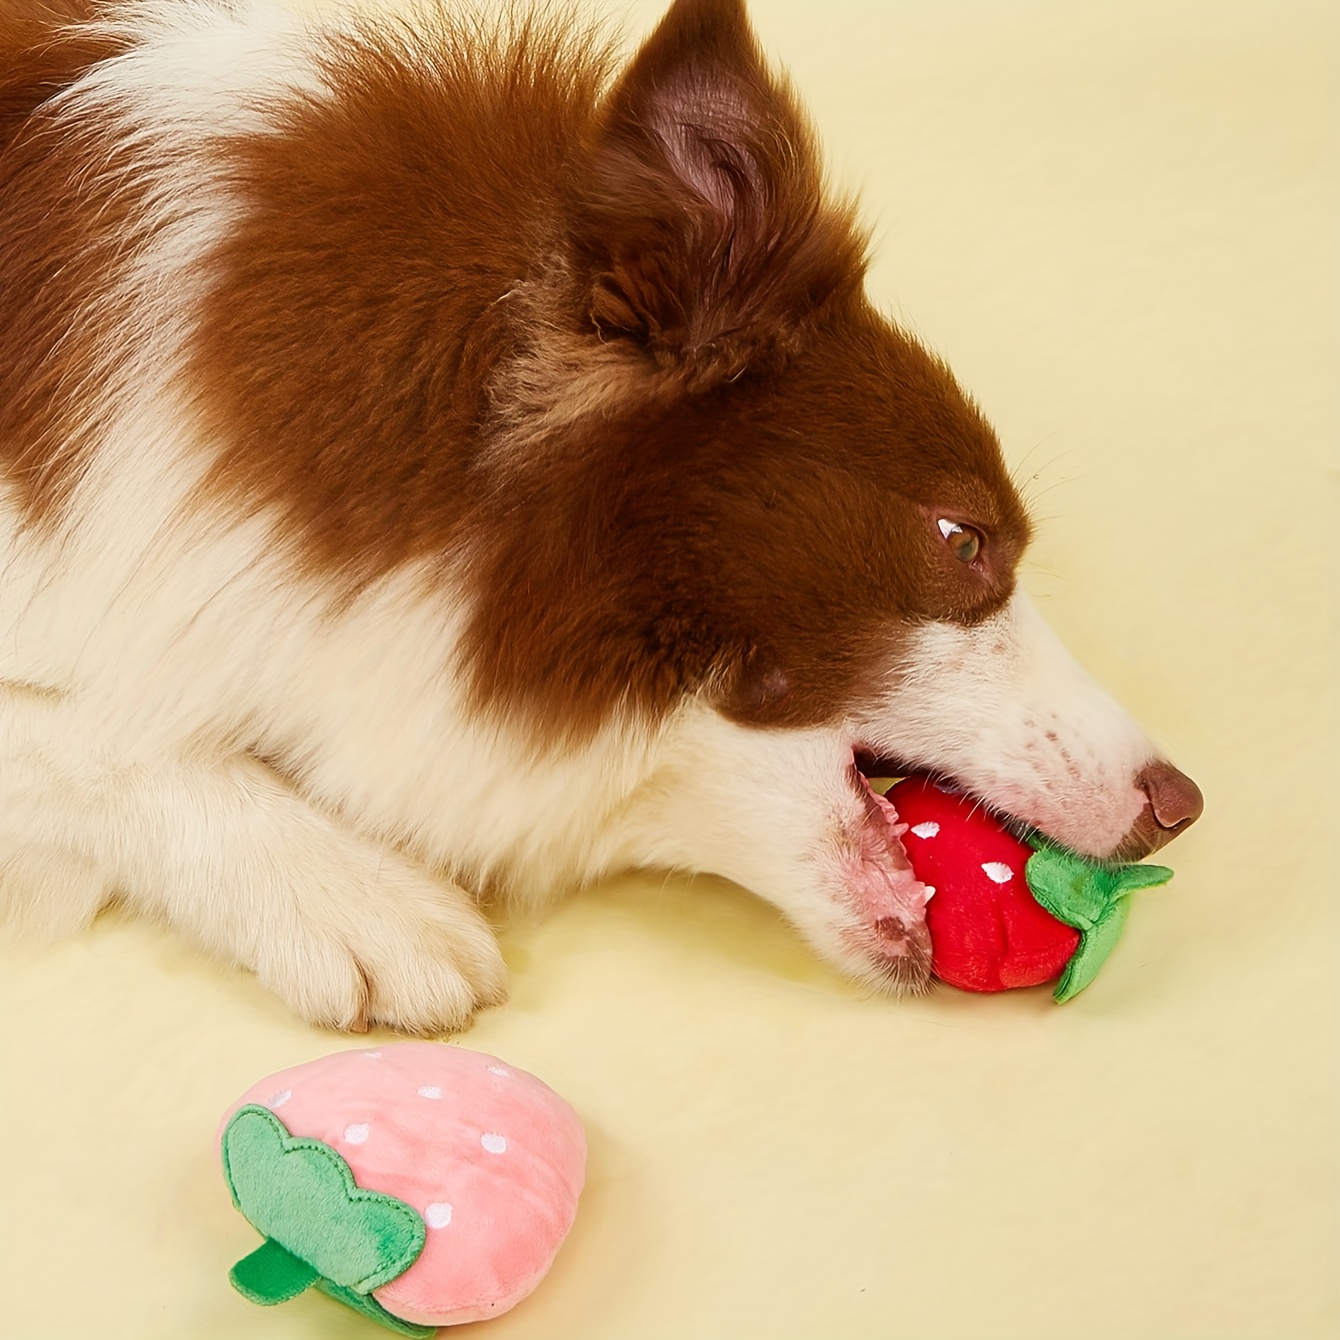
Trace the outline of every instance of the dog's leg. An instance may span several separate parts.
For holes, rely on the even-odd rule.
[[[377,1023],[412,1032],[445,1032],[462,1026],[476,1008],[502,998],[504,965],[490,929],[464,890],[429,877],[400,854],[352,833],[308,804],[258,761],[246,755],[145,762],[114,758],[89,735],[86,721],[60,696],[0,684],[0,903],[9,917],[48,937],[85,925],[112,898],[166,920],[213,953],[253,969],[261,981],[312,1022],[355,1030]]]

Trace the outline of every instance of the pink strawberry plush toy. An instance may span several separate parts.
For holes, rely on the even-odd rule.
[[[265,1242],[232,1269],[231,1282],[249,1300],[266,1305],[285,1302],[312,1286],[403,1336],[432,1336],[435,1327],[499,1316],[532,1291],[546,1273],[573,1220],[584,1177],[586,1146],[581,1124],[571,1107],[537,1078],[493,1056],[437,1043],[405,1043],[338,1053],[274,1074],[251,1088],[226,1114],[218,1136],[223,1169],[235,1205],[261,1234]]]
[[[1058,980],[1054,995],[1058,1002],[1069,1000],[1090,984],[1119,938],[1129,910],[1129,895],[1136,890],[1162,884],[1172,877],[1172,870],[1155,865],[1114,865],[1085,860],[1034,835],[1019,838],[974,799],[923,776],[911,776],[893,785],[886,794],[905,830],[901,839],[916,878],[936,891],[925,909],[932,943],[932,970],[942,981],[970,991],[992,992]]]

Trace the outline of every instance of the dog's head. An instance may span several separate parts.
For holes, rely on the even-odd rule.
[[[1137,857],[1155,849],[1199,814],[1200,794],[1074,664],[1015,586],[1030,525],[990,427],[941,362],[872,309],[863,292],[864,242],[849,208],[826,198],[810,135],[790,93],[766,70],[738,0],[678,0],[588,126],[564,194],[565,244],[536,290],[517,354],[494,386],[500,411],[494,453],[524,463],[524,488],[508,496],[516,523],[488,566],[491,588],[472,634],[480,691],[578,734],[617,713],[658,723],[669,741],[657,776],[620,828],[622,857],[707,868],[733,877],[780,904],[829,955],[850,969],[916,985],[928,972],[923,890],[910,875],[888,808],[866,787],[862,773],[932,769],[1004,812],[1089,855]]]

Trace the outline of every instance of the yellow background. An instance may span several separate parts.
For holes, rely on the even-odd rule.
[[[1206,790],[1207,817],[1168,852],[1174,883],[1140,896],[1123,942],[1093,988],[1062,1009],[1043,990],[982,999],[948,991],[907,1004],[869,997],[822,967],[765,905],[715,881],[633,876],[580,895],[545,922],[506,933],[514,994],[463,1039],[537,1072],[579,1108],[590,1133],[589,1185],[571,1239],[534,1298],[478,1332],[496,1340],[651,1340],[655,1337],[1337,1337],[1337,1039],[1335,615],[1338,359],[1337,14],[1332,3],[755,0],[756,26],[812,105],[839,184],[859,190],[877,237],[872,293],[952,363],[994,421],[1042,522],[1026,580],[1072,647]],[[256,1240],[229,1203],[211,1145],[217,1115],[257,1077],[349,1043],[299,1024],[245,975],[212,965],[159,930],[110,916],[76,942],[3,960],[2,1334],[7,1337],[372,1337],[365,1323],[315,1295],[263,1312],[232,1293],[225,1272]],[[657,6],[625,10],[631,32],[646,30]]]

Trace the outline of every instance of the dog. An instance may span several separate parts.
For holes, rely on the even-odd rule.
[[[862,283],[868,245],[851,204],[830,196],[798,101],[763,59],[740,0],[679,0],[622,68],[606,40],[557,14],[307,15],[258,0],[0,0],[0,883],[8,921],[38,937],[75,931],[112,901],[165,920],[207,951],[248,968],[307,1020],[344,1029],[454,1030],[505,992],[505,969],[485,912],[539,908],[563,892],[627,867],[714,872],[769,900],[836,969],[891,993],[929,985],[925,899],[872,777],[923,769],[1083,854],[1132,859],[1156,849],[1200,814],[1201,794],[1069,657],[1015,583],[1031,526],[988,423],[942,362],[871,307]]]

